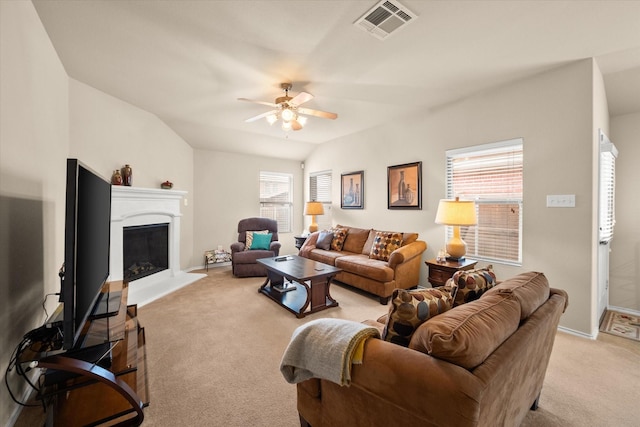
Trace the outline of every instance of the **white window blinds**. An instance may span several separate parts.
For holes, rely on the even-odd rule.
[[[600,134],[600,167],[599,224],[599,241],[602,243],[607,243],[611,241],[614,233],[615,219],[615,163],[618,152],[616,148],[601,131]]]
[[[292,200],[293,188],[293,176],[289,174],[260,171],[260,216],[276,220],[278,224],[278,232],[291,232],[292,226],[292,216],[293,204]]]
[[[523,161],[523,139],[517,139],[503,142],[447,151],[447,198],[452,199],[456,197],[467,200],[474,200],[476,205],[478,225],[460,228],[461,237],[467,244],[467,257],[518,265],[522,263]],[[447,229],[447,235],[451,236],[453,230]]]
[[[332,226],[332,197],[332,171],[322,171],[320,172],[315,172],[310,174],[310,200],[321,202],[323,204],[324,214],[316,217],[317,224],[320,230],[330,229]]]

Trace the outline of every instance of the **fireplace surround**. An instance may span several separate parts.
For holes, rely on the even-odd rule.
[[[181,202],[186,195],[187,191],[118,186],[112,186],[110,265],[110,273],[109,280],[115,281],[124,279],[124,268],[123,241],[124,229],[128,227],[137,227],[156,224],[166,224],[168,228],[168,268],[147,276],[130,282],[128,298],[130,304],[137,304],[141,306],[174,291],[195,281],[204,276],[203,274],[186,273],[180,269],[180,250]]]

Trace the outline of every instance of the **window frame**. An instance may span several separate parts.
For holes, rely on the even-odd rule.
[[[279,233],[288,233],[292,232],[293,226],[293,174],[280,172],[262,171],[259,172],[259,208],[260,216],[276,220]],[[285,187],[289,187],[284,192],[279,194],[285,194],[284,198],[270,196],[264,187],[270,184],[274,187],[281,183]]]
[[[457,196],[467,200],[474,200],[478,217],[478,225],[467,227],[460,227],[461,237],[468,243],[467,256],[478,260],[516,266],[523,266],[523,242],[524,142],[522,138],[508,140],[446,151],[446,197],[451,200]],[[481,171],[490,171],[495,176],[506,175],[509,179],[494,178],[499,183],[510,182],[508,190],[499,185],[490,187],[491,191],[481,194],[472,190],[475,184],[479,187]],[[458,171],[463,165],[473,179],[468,179],[467,192],[461,191],[465,187],[459,182],[454,182],[454,163],[457,163]],[[491,167],[480,165],[481,160],[488,162],[498,162],[500,165],[509,167],[508,161],[512,161],[512,169],[497,168],[496,163]],[[495,224],[496,220],[513,224],[515,218],[518,226],[496,227],[492,225],[482,226],[482,224]],[[446,227],[446,238],[450,239],[453,234],[452,227]],[[482,180],[482,190],[487,189],[486,181]],[[496,233],[505,238],[495,240]],[[517,242],[515,242],[514,233],[517,233]],[[464,236],[473,236],[468,241]],[[474,169],[473,162],[479,164]],[[497,245],[488,244],[496,241]],[[496,167],[495,171],[490,169]]]

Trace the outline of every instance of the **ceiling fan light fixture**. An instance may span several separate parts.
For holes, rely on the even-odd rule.
[[[292,123],[289,121],[283,121],[282,124],[282,128],[284,131],[288,131],[292,129]]]
[[[305,126],[307,121],[307,117],[302,116],[298,116],[297,119],[298,123],[302,126]]]
[[[281,114],[283,121],[288,122],[294,119],[295,119],[295,114],[291,109],[287,107],[288,108],[284,108]]]

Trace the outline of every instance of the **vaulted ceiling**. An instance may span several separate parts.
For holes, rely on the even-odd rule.
[[[374,0],[343,1],[143,0],[116,1],[32,0],[69,76],[156,115],[193,147],[198,148],[278,156],[302,160],[318,144],[386,123],[416,111],[425,111],[456,100],[581,59],[595,57],[603,73],[611,116],[640,111],[640,1],[398,1],[418,17],[382,41],[353,24],[378,2]],[[286,132],[261,120],[246,124],[244,120],[269,110],[268,106],[237,101],[242,97],[270,102],[282,95],[281,82],[293,83],[292,96],[303,90],[315,96],[304,107],[338,113],[337,121],[311,117],[303,130]]]

